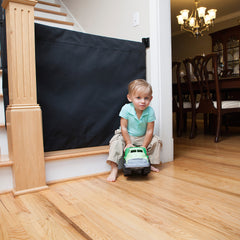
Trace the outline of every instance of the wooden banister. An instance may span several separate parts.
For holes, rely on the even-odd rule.
[[[4,0],[2,6],[5,8],[6,20],[7,58],[8,62],[8,75],[9,97],[9,104],[7,108],[6,115],[7,128],[9,152],[9,160],[13,162],[14,194],[22,193],[26,191],[33,191],[46,188],[44,152],[43,147],[42,125],[41,110],[37,103],[36,94],[35,52],[34,27],[34,7],[37,1],[33,0]]]

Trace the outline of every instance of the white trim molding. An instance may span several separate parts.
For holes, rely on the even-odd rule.
[[[171,61],[172,63],[171,54],[171,28],[170,5],[170,0],[150,0],[150,63],[151,67],[150,72],[150,81],[153,88],[153,96],[152,105],[156,113],[155,132],[158,136],[159,135],[163,142],[162,152],[160,157],[162,162],[166,162],[173,161],[173,157],[172,116],[172,72]]]
[[[74,158],[68,159],[70,158],[54,161],[47,161],[46,164],[46,179],[47,183],[48,183],[72,179],[76,178],[89,176],[91,175],[93,176],[99,174],[110,172],[110,165],[107,164],[106,161],[108,154],[98,154],[100,155],[87,156]]]
[[[12,170],[11,166],[7,166],[5,167],[1,167],[0,170],[0,194],[8,191],[12,191],[13,189],[13,177]]]

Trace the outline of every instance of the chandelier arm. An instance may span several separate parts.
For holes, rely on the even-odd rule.
[[[209,31],[209,26],[205,26],[204,28],[200,29],[199,30],[200,34],[201,33],[204,31]]]
[[[191,30],[193,29],[184,28],[186,27],[182,26],[182,30],[184,30],[188,32],[190,32],[194,34],[195,33]]]

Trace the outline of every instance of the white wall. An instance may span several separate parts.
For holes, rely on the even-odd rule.
[[[142,38],[149,37],[149,0],[100,0],[63,0],[63,2],[68,8],[77,21],[80,23],[84,30],[88,33],[110,37],[130,40],[142,42],[141,41]],[[135,12],[139,12],[140,20],[139,26],[133,27],[133,15]]]

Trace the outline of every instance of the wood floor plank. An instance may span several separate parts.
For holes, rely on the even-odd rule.
[[[63,213],[67,215],[71,220],[75,224],[81,229],[85,236],[86,235],[87,235],[89,239],[112,239],[112,236],[101,227],[98,223],[93,220],[96,219],[96,215],[91,214],[91,210],[90,212],[87,205],[87,207],[79,206],[76,204],[72,204],[70,199],[70,202],[68,198],[69,194],[68,193],[67,202],[61,193],[61,195],[56,192],[50,192],[45,192],[41,193],[52,203],[54,202],[54,205],[60,209],[61,209]],[[101,222],[107,225],[109,224],[101,218]],[[109,231],[111,228],[108,227]]]
[[[191,148],[191,147],[186,150],[178,150],[176,155],[175,156],[179,161],[181,157],[182,158],[189,158],[202,161],[209,163],[218,163],[222,165],[223,166],[231,166],[240,167],[240,160],[239,162],[240,157],[240,153],[236,153],[236,154],[229,152],[223,152],[219,154],[213,153],[210,149],[209,151],[197,148]],[[203,156],[203,152],[204,150],[204,154]],[[207,154],[207,159],[206,157]]]
[[[75,239],[86,240],[86,238],[82,236],[76,229],[72,228],[68,221],[67,222],[63,215],[59,214],[60,210],[54,208],[54,206],[43,198],[41,196],[38,192],[34,194],[28,194],[17,197],[16,200],[21,202],[25,207],[29,211],[18,214],[18,218],[28,233],[31,237],[31,239],[52,239],[50,240],[65,239],[73,240]]]
[[[154,227],[154,225],[146,221],[146,219],[140,218],[134,214],[127,208],[124,206],[129,205],[129,202],[122,199],[123,203],[122,205],[117,202],[110,201],[104,198],[102,194],[100,194],[100,198],[92,197],[90,202],[88,199],[88,205],[90,205],[99,212],[101,212],[104,214],[100,214],[107,220],[111,221],[111,225],[114,225],[115,233],[118,228],[119,233],[125,232],[129,236],[133,239],[147,239],[151,234],[151,239],[159,239],[159,236],[161,236],[165,239],[170,239],[169,235],[160,229]],[[85,192],[89,189],[87,185],[84,190]],[[109,191],[107,195],[111,194]]]
[[[184,133],[182,137],[174,139],[174,162],[161,164],[159,173],[151,173],[147,176],[138,176],[126,177],[120,172],[116,182],[110,183],[106,181],[107,175],[89,177],[85,179],[74,180],[66,182],[51,184],[48,189],[40,192],[21,195],[14,198],[12,194],[8,193],[0,195],[0,240],[24,239],[39,240],[47,239],[113,240],[197,240],[235,240],[240,239],[240,134],[240,128],[231,128],[229,132],[224,132],[223,140],[217,144],[213,142],[214,136],[200,134],[204,131],[198,123],[197,136],[193,139],[188,139],[188,133]]]
[[[203,161],[206,163],[211,163],[215,164],[215,163],[219,164],[223,166],[232,166],[240,168],[239,157],[240,157],[238,153],[238,156],[234,157],[229,153],[224,153],[221,155],[212,155],[206,152],[204,157],[200,151],[199,153],[195,150],[193,150],[194,154],[195,155],[183,153],[181,154],[181,158],[190,158],[196,160]],[[226,156],[230,156],[228,157],[226,159]],[[208,156],[206,159],[206,155]],[[178,158],[179,160],[179,157],[175,157]]]
[[[77,196],[79,197],[71,203],[80,207],[80,209],[88,209],[87,213],[93,214],[97,223],[102,225],[102,228],[106,229],[105,222],[109,223],[107,228],[114,229],[109,232],[117,237],[112,239],[141,239],[141,237],[146,240],[149,235],[149,231],[153,235],[150,239],[159,239],[158,236],[160,235],[164,236],[164,239],[170,239],[168,235],[162,231],[156,229],[141,219],[138,218],[127,211],[123,208],[109,201],[105,201],[104,196],[102,195],[96,194],[81,182],[80,186],[73,183],[66,188],[62,189],[63,188],[57,189],[64,195],[69,196],[69,193],[74,193],[75,198]],[[108,184],[105,180],[105,184],[109,185]],[[104,221],[101,219],[104,218]]]
[[[239,181],[240,180],[240,176],[239,173],[240,167],[236,166],[226,165],[220,164],[215,162],[214,163],[207,161],[208,162],[200,160],[197,157],[197,162],[195,158],[193,160],[193,155],[190,159],[190,157],[184,157],[178,158],[178,161],[174,163],[174,167],[183,167],[187,169],[192,169],[192,170],[208,174],[216,175],[221,177],[225,177]]]
[[[174,166],[174,168],[168,169],[163,169],[161,173],[166,175],[169,176],[199,185],[216,190],[217,190],[231,194],[240,196],[240,183],[238,180],[230,179],[225,177],[221,177],[210,174],[205,173],[196,171],[194,170],[183,167]]]
[[[149,197],[149,192],[153,193],[152,185],[147,187],[142,184],[144,183],[139,183],[137,188],[135,182],[132,182],[132,186],[129,186],[128,181],[125,185],[121,184],[119,193],[125,192],[122,203],[119,202],[119,195],[115,196],[110,194],[112,190],[116,195],[119,187],[114,187],[111,191],[108,186],[105,193],[104,190],[102,181],[99,185],[95,183],[90,185],[88,181],[86,188],[92,188],[93,192],[97,192],[101,196],[107,196],[103,197],[102,201],[107,202],[115,202],[117,206],[120,204],[121,208],[126,210],[139,218],[141,218],[148,224],[154,225],[155,228],[160,229],[164,229],[169,235],[175,239],[195,239],[194,237],[201,235],[210,240],[209,235],[213,234],[216,238],[216,232],[202,225],[197,223],[190,218],[185,216],[182,214],[177,212],[170,208],[165,206],[165,202],[169,202],[169,199],[163,200],[165,198],[161,198],[161,194],[157,194],[159,190],[157,185],[154,192],[154,198]],[[147,191],[143,194],[142,188]],[[181,223],[178,221],[181,217]],[[188,230],[192,228],[192,232]],[[229,239],[227,237],[221,239]],[[202,230],[205,228],[205,231]]]
[[[176,191],[171,188],[166,189],[162,186],[156,186],[156,189],[154,191],[152,184],[149,186],[145,186],[145,181],[143,186],[139,185],[139,190],[134,182],[134,188],[138,190],[136,193],[140,191],[141,188],[145,189],[149,189],[150,193],[154,192],[154,200],[150,197],[150,201],[159,201],[159,203],[166,208],[186,218],[191,219],[195,222],[202,222],[201,220],[205,219],[205,223],[210,226],[216,229],[219,227],[214,225],[215,224],[215,220],[222,216],[223,217],[227,217],[232,219],[232,225],[234,225],[236,220],[239,220],[239,214],[234,214],[237,209],[236,207],[235,212],[228,208],[222,208],[224,211],[220,215],[215,212],[215,208],[217,208],[216,202],[210,202],[206,199],[196,197],[195,194],[190,194],[185,191],[182,191],[177,194],[176,195]],[[150,194],[146,191],[145,195],[146,201]],[[227,227],[223,223],[219,229],[223,229]],[[143,195],[141,190],[141,195],[142,198]],[[205,193],[200,191],[203,195]],[[154,202],[157,206],[158,203]],[[221,212],[220,208],[218,212]],[[138,198],[141,196],[137,196]]]
[[[13,208],[8,208],[9,205],[10,206],[14,206],[14,200],[12,195],[10,194],[3,194],[5,195],[0,195],[0,239],[3,240],[17,239],[21,240],[29,240],[31,239],[28,233],[24,228],[21,223],[16,217],[15,211],[13,211]],[[6,206],[2,200],[4,198],[5,200],[8,199],[8,206],[7,205]]]

